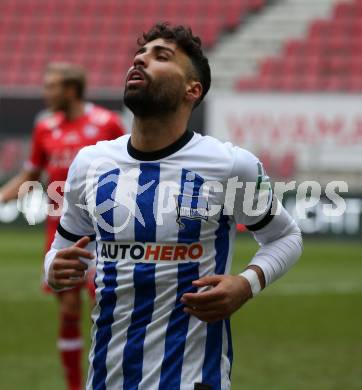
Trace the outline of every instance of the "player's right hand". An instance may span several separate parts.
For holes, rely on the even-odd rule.
[[[85,249],[84,249],[90,241],[90,237],[84,236],[72,246],[58,251],[49,268],[48,281],[49,286],[55,290],[59,290],[65,288],[69,289],[83,284],[85,280],[85,276],[88,265],[79,259],[80,257],[92,260],[94,257],[93,253]]]

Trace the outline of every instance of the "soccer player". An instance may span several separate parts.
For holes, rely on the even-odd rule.
[[[103,108],[84,101],[84,96],[86,85],[86,75],[84,70],[79,66],[67,63],[50,63],[47,68],[44,75],[44,95],[46,103],[50,111],[48,115],[37,123],[33,133],[30,158],[26,163],[23,170],[0,189],[0,201],[5,202],[18,197],[19,190],[25,182],[39,180],[42,170],[47,173],[49,184],[59,181],[65,183],[69,167],[74,157],[82,147],[93,144],[101,140],[112,140],[125,134],[117,115]],[[59,334],[58,345],[67,383],[69,390],[80,390],[82,385],[81,360],[82,344],[81,331],[81,286],[87,287],[93,302],[94,300],[94,283],[89,273],[88,282],[71,290],[62,292],[56,294],[59,305]],[[47,220],[46,233],[47,231],[46,250],[50,249],[60,218],[55,216],[49,216]],[[56,199],[56,191],[62,194],[61,188],[51,192],[51,198]],[[50,200],[51,205],[56,209],[60,206],[57,202]],[[52,290],[44,283],[43,289],[47,292]]]
[[[93,324],[87,390],[145,389],[150,390],[230,389],[230,376],[232,360],[232,348],[229,317],[262,289],[284,274],[299,258],[302,248],[301,231],[278,201],[274,201],[269,181],[259,160],[248,151],[186,129],[192,109],[205,97],[210,85],[210,70],[207,58],[203,54],[200,40],[186,27],[157,24],[139,40],[133,64],[127,74],[123,101],[134,113],[132,133],[114,141],[102,142],[82,150],[75,159],[69,172],[65,196],[67,207],[63,215],[53,244],[45,259],[45,272],[49,285],[56,290],[71,288],[83,283],[85,270],[92,259],[92,251],[96,244],[96,305],[92,313]],[[246,224],[261,246],[245,270],[238,275],[230,275],[236,223]]]

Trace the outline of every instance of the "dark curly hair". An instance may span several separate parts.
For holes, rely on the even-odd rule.
[[[137,43],[139,46],[143,46],[147,43],[159,38],[161,38],[167,41],[174,41],[178,47],[183,50],[190,59],[195,69],[197,80],[202,84],[202,95],[195,103],[194,107],[200,104],[210,87],[211,81],[211,73],[208,60],[204,55],[201,47],[202,45],[201,40],[198,36],[194,36],[191,28],[180,25],[172,27],[169,23],[166,22],[162,23],[158,23],[151,27],[149,31],[143,33],[142,37],[138,38]]]

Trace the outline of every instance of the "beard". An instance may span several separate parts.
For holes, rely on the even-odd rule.
[[[46,101],[47,106],[50,110],[55,112],[59,111],[66,112],[68,111],[71,105],[71,103],[67,100],[62,98],[55,101]]]
[[[152,80],[142,72],[145,76],[146,84],[142,86],[132,87],[125,86],[124,97],[124,104],[132,111],[135,116],[142,118],[164,116],[175,111],[178,108],[182,101],[183,85],[181,80],[169,77],[164,77],[158,80]]]

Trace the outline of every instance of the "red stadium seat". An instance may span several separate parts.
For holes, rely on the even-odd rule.
[[[346,87],[347,91],[352,92],[361,92],[362,90],[362,76],[350,76],[346,81]]]
[[[254,78],[242,78],[244,79],[239,79],[236,84],[235,87],[238,91],[249,91],[256,90],[258,87],[258,81]]]
[[[248,2],[249,8],[255,11],[259,10],[265,5],[265,1],[263,0],[249,0]]]
[[[278,90],[286,92],[291,92],[299,89],[300,83],[299,79],[297,78],[293,75],[283,75],[278,83]]]
[[[305,92],[317,92],[323,89],[323,80],[319,75],[315,74],[307,74],[302,77],[298,86],[298,90]]]
[[[309,35],[310,37],[319,38],[324,38],[329,35],[331,34],[331,30],[332,30],[330,21],[322,20],[315,20],[310,26],[309,31]]]
[[[360,56],[356,56],[351,58],[348,65],[348,70],[352,76],[358,76],[362,75],[362,53]]]
[[[279,58],[269,57],[264,60],[260,66],[260,73],[262,76],[267,75],[272,75],[277,73],[280,71],[281,61]]]
[[[299,39],[291,39],[291,40],[285,43],[284,45],[283,52],[285,56],[294,56],[303,55],[305,48],[305,42]]]
[[[347,89],[347,85],[346,78],[344,77],[336,76],[332,76],[334,77],[329,77],[327,81],[326,80],[325,90],[328,91],[335,92],[340,91],[344,91]]]
[[[336,4],[335,8],[334,9],[334,18],[337,19],[351,19],[349,18],[353,17],[353,5],[349,3],[343,2]]]

